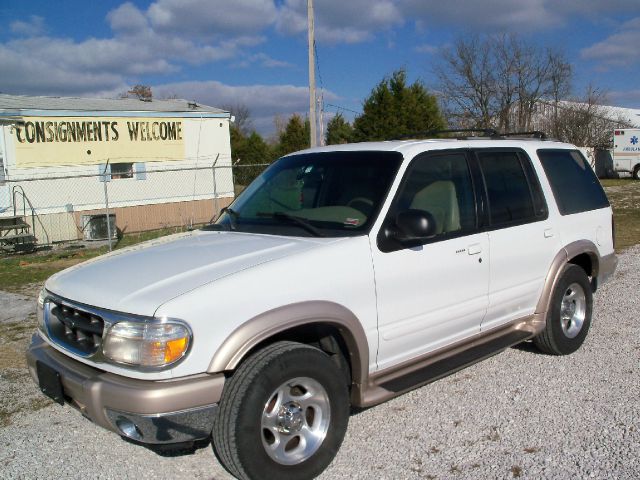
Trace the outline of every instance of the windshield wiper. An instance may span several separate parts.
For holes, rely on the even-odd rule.
[[[296,216],[288,214],[284,212],[257,212],[256,215],[260,217],[268,217],[273,218],[277,220],[286,221],[293,223],[299,226],[307,231],[317,237],[323,237],[326,235],[309,223],[309,221],[301,217]]]

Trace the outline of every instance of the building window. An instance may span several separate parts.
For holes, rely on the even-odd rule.
[[[113,163],[110,166],[111,179],[120,179],[133,178],[133,163]]]
[[[0,185],[4,185],[6,183],[6,179],[4,165],[4,161],[2,156],[0,153]]]

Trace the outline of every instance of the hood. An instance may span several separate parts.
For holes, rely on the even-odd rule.
[[[47,290],[64,298],[92,306],[139,315],[152,316],[158,307],[169,300],[210,282],[257,265],[313,248],[332,240],[324,240],[228,232],[212,232],[198,231],[152,241],[111,253],[72,267],[53,276],[46,283]]]

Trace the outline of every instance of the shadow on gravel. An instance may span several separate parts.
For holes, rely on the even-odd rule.
[[[200,440],[198,441],[164,445],[160,444],[156,445],[137,442],[126,437],[121,437],[122,440],[128,443],[146,448],[160,456],[170,458],[192,455],[199,450],[208,447],[211,443],[210,439]]]
[[[526,341],[519,344],[512,346],[511,348],[521,351],[538,355],[546,355],[537,349],[532,341]]]

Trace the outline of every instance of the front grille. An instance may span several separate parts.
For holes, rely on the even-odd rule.
[[[52,339],[62,347],[83,355],[88,356],[92,355],[97,352],[101,346],[104,327],[104,320],[99,316],[54,300],[50,299],[47,305],[47,314],[45,318],[49,335]]]

